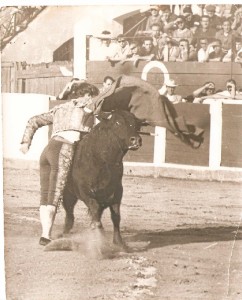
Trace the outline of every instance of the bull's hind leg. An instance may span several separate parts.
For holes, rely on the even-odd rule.
[[[64,227],[63,232],[65,234],[69,233],[72,228],[73,228],[74,222],[74,208],[78,200],[75,196],[67,191],[64,192],[63,201],[63,206],[65,210],[66,214]]]

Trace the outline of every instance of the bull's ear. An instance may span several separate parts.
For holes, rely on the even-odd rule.
[[[99,112],[96,116],[99,121],[104,120],[111,119],[112,117],[112,112],[106,112],[100,111],[102,112]]]

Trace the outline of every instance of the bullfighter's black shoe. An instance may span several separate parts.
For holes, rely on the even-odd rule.
[[[39,244],[43,246],[45,246],[51,242],[51,240],[43,237],[41,237],[39,241]]]

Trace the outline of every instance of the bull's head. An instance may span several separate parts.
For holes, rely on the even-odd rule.
[[[142,145],[142,139],[138,132],[142,123],[131,113],[127,111],[118,110],[110,113],[104,113],[100,114],[98,118],[104,121],[101,123],[105,123],[107,129],[109,129],[116,138],[119,144],[124,151],[131,150],[135,150],[139,149]]]

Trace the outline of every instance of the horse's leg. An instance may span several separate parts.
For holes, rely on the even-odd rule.
[[[65,234],[69,233],[72,228],[73,228],[74,222],[74,208],[78,200],[77,197],[66,190],[64,191],[63,200],[63,206],[65,210],[66,214],[64,228],[63,233]]]
[[[114,229],[113,238],[113,243],[119,245],[124,245],[120,232],[120,223],[121,219],[120,210],[120,206],[123,193],[123,188],[121,184],[116,190],[114,196],[115,202],[116,203],[110,206],[111,217],[113,224]]]

